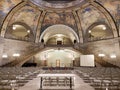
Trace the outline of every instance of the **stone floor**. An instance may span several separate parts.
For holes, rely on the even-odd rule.
[[[65,87],[61,89],[61,86],[57,86],[59,87],[52,89],[54,88],[49,87],[41,90],[96,90],[94,88],[89,85],[90,84],[84,83],[84,82],[81,78],[76,75],[75,76],[74,87],[72,87],[72,89],[67,88],[69,87],[65,88]],[[22,87],[17,90],[40,90],[40,78],[38,77],[36,78],[35,78],[29,82],[27,83]]]

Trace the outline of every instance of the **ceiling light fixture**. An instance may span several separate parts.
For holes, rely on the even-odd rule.
[[[30,33],[30,30],[27,30],[28,33]]]
[[[56,33],[57,37],[60,37],[64,35],[60,34],[57,34]]]
[[[103,30],[106,30],[106,26],[103,26]]]
[[[91,33],[91,30],[89,30],[89,33]]]
[[[13,28],[14,31],[16,28],[16,26],[14,24],[12,28]]]

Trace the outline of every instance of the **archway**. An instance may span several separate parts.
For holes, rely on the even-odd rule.
[[[68,67],[73,66],[73,61],[78,60],[79,62],[80,55],[81,54],[77,52],[69,49],[59,48],[60,49],[55,48],[54,49],[50,49],[42,51],[43,52],[38,53],[34,56],[35,58],[35,62],[36,62],[38,66],[45,66],[52,67],[50,66],[55,67]]]
[[[39,42],[42,42],[44,40],[45,45],[50,39],[54,40],[51,38],[56,38],[54,42],[58,40],[59,42],[61,40],[62,41],[64,37],[67,41],[71,41],[73,44],[75,40],[77,42],[79,43],[79,38],[77,34],[72,28],[65,25],[59,24],[56,25],[54,25],[49,27],[45,30],[44,31],[41,35],[40,38]]]
[[[32,41],[32,43],[35,39],[33,32],[30,27],[26,24],[21,22],[16,22],[7,27],[7,29],[5,33],[5,36],[4,37],[6,38],[18,40],[28,41]]]
[[[87,30],[86,35],[86,41],[95,41],[100,40],[113,38],[114,37],[113,33],[111,29],[106,23],[100,22],[95,22],[97,23],[93,23]]]

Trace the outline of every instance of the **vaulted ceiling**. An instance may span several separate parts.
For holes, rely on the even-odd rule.
[[[96,27],[96,23],[100,23],[97,25],[107,25],[108,29],[111,29],[112,34],[109,35],[107,35],[111,37],[109,38],[116,37],[119,35],[120,14],[120,1],[118,0],[1,0],[0,3],[0,22],[1,32],[1,36],[13,39],[19,39],[15,37],[11,37],[10,32],[10,27],[12,27],[12,25],[21,25],[21,22],[24,27],[28,26],[34,37],[35,37],[33,41],[39,42],[39,38],[43,31],[47,29],[50,26],[58,24],[62,24],[70,27],[76,32],[81,40],[80,39],[81,44],[84,40],[84,38],[90,29],[93,29],[90,27],[92,27],[96,30],[100,28],[96,28],[95,29],[93,25]]]

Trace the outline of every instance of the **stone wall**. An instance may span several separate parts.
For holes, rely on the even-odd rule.
[[[0,66],[1,66],[9,62],[17,59],[17,57],[14,57],[13,54],[18,53],[20,54],[20,57],[25,54],[26,54],[28,50],[30,50],[33,45],[33,43],[29,42],[19,41],[17,40],[5,39],[1,37],[0,38]],[[7,55],[9,57],[5,58],[1,57],[4,55]]]
[[[87,55],[88,54],[94,54],[96,59],[99,60],[104,60],[115,65],[120,66],[120,55],[119,42],[119,38],[115,39],[104,40],[91,42],[84,44],[84,49]],[[112,55],[116,55],[116,58],[111,58],[110,56]],[[100,57],[99,54],[104,54],[105,56],[104,57]]]

